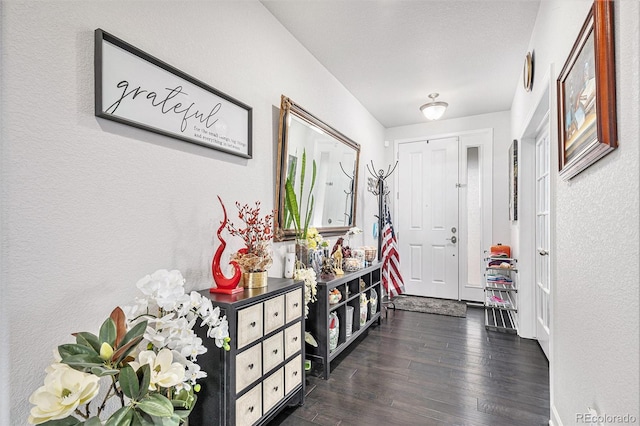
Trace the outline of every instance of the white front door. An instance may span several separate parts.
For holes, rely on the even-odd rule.
[[[550,294],[551,290],[549,249],[550,243],[550,160],[549,128],[548,120],[536,138],[536,163],[535,167],[536,171],[536,255],[535,290],[536,312],[536,337],[547,358],[549,357],[550,323]]]
[[[398,238],[401,262],[401,270],[407,294],[459,300],[458,273],[458,174],[458,138],[454,137],[399,144],[399,168],[398,204],[396,210],[399,220],[399,233]]]

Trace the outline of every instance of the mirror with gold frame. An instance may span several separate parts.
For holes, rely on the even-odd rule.
[[[360,145],[322,121],[284,95],[281,98],[275,196],[276,216],[275,224],[276,230],[275,237],[277,241],[295,239],[295,229],[285,203],[285,182],[290,178],[302,213],[306,212],[311,199],[309,192],[314,161],[316,166],[316,175],[312,193],[313,205],[308,227],[314,227],[324,236],[332,236],[344,234],[352,227],[356,226],[356,199],[358,178],[357,174],[359,161]],[[305,167],[304,188],[300,189],[303,154],[305,159]]]

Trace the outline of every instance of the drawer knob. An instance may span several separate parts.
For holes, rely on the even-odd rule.
[[[279,353],[278,352],[278,349],[274,349],[273,352],[275,354]]]
[[[248,367],[251,371],[254,367],[254,364],[252,363],[248,365]]]
[[[293,304],[293,307],[296,308],[299,306],[299,303],[297,302]]]
[[[294,342],[297,342],[298,338],[298,336],[295,336],[293,339]]]
[[[251,412],[253,412],[254,408],[252,405],[251,407],[249,407],[248,411]]]
[[[255,327],[256,326],[256,322],[254,321],[250,323],[251,328],[252,327]]]
[[[276,311],[274,314],[275,318],[276,317],[278,316],[278,312]]]
[[[294,371],[293,374],[293,376],[297,376],[298,375],[298,371]]]
[[[273,390],[275,391],[273,392],[277,392],[278,390],[278,386],[275,386]]]

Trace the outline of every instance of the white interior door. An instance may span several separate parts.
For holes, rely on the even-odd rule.
[[[459,300],[458,281],[458,183],[458,138],[454,137],[399,144],[399,168],[398,206],[396,210],[398,215],[399,233],[398,238],[401,262],[401,270],[404,280],[406,292],[413,295]]]
[[[536,138],[536,167],[536,274],[535,280],[536,320],[536,337],[546,356],[549,357],[550,323],[550,295],[551,289],[549,248],[550,244],[550,159],[549,128],[548,120]]]

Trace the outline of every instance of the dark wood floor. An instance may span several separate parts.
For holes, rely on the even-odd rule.
[[[272,421],[269,425],[489,425],[547,425],[549,416],[549,396],[548,363],[536,341],[523,339],[513,335],[485,330],[482,308],[469,308],[466,318],[402,311],[389,311],[388,316],[333,362],[331,376],[327,381],[314,377],[307,377],[307,397],[304,406],[288,408]]]

